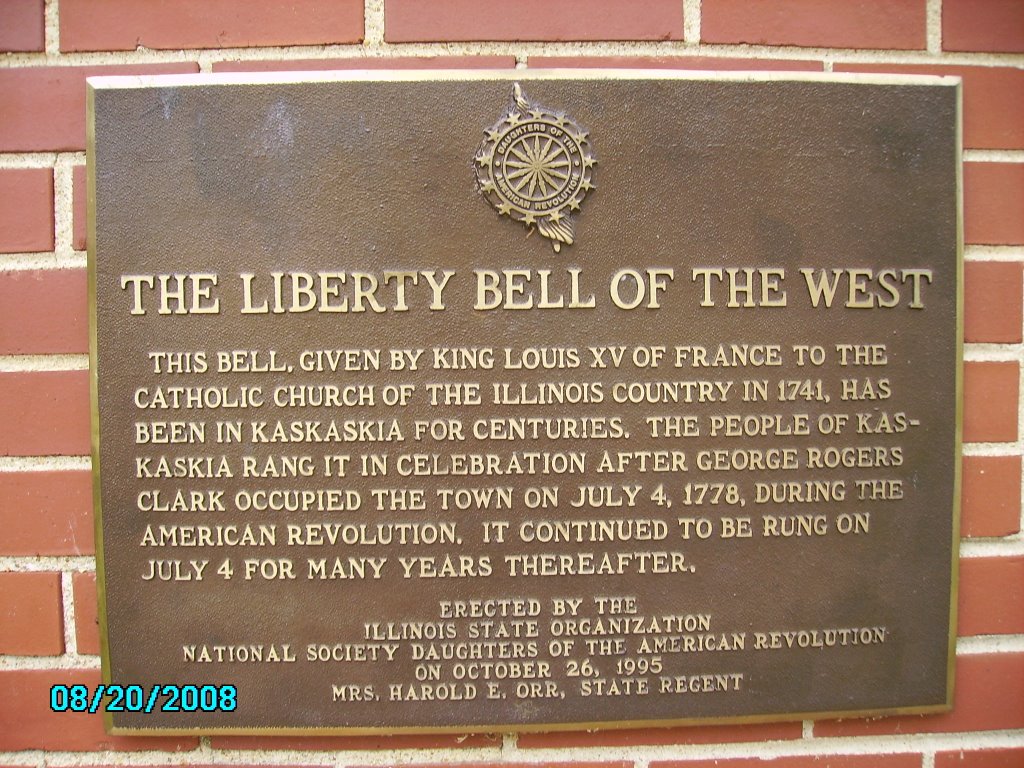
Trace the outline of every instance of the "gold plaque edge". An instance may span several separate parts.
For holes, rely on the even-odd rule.
[[[696,718],[526,724],[462,725],[419,727],[415,726],[373,727],[278,728],[273,727],[233,728],[134,728],[108,727],[108,733],[112,735],[143,736],[183,735],[294,736],[355,736],[433,734],[504,733],[536,733],[584,730],[616,730],[689,726],[744,725],[812,720],[852,719],[868,717],[940,714],[951,710],[951,705],[944,703],[877,710],[864,710],[817,712],[778,713],[729,717]]]
[[[947,706],[952,710],[955,691],[955,671],[958,613],[959,571],[959,560],[962,505],[963,415],[964,305],[964,227],[963,204],[963,86],[961,81],[956,83],[956,92],[954,165],[956,176],[956,340],[955,400],[956,404],[955,429],[952,538],[951,549],[950,626],[948,643],[949,665],[947,673]]]
[[[87,78],[87,83],[94,89],[128,89],[154,87],[184,87],[218,85],[257,85],[344,82],[450,82],[572,80],[698,80],[753,83],[764,82],[822,82],[859,84],[957,86],[961,81],[960,76],[911,74],[865,73],[732,71],[671,69],[619,68],[537,68],[531,69],[460,70],[456,69],[392,70],[334,70],[307,72],[211,73],[126,76],[122,75],[95,76]]]
[[[126,728],[113,726],[112,712],[102,711],[105,732],[120,736],[203,735],[307,736],[480,733],[529,733],[600,729],[609,730],[710,725],[738,725],[793,721],[936,714],[952,711],[954,700],[958,607],[962,477],[964,324],[963,101],[962,78],[955,76],[915,75],[757,72],[624,69],[467,70],[358,70],[294,73],[250,73],[88,77],[86,83],[87,276],[88,293],[91,466],[100,649],[102,682],[111,684],[102,529],[102,498],[100,480],[96,281],[96,189],[95,94],[97,90],[133,88],[232,84],[251,85],[326,82],[389,82],[578,79],[697,80],[702,79],[738,82],[779,82],[798,81],[955,87],[956,91],[954,164],[956,177],[956,313],[955,428],[950,597],[946,702],[939,704],[889,708],[782,713],[727,717],[544,723],[431,726],[290,728],[265,727],[235,728]]]

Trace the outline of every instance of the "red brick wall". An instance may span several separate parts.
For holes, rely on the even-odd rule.
[[[0,765],[127,764],[130,751],[146,764],[341,764],[436,763],[697,766],[753,766],[770,757],[774,768],[930,768],[1024,766],[1024,538],[1021,533],[1021,383],[1024,263],[1024,0],[288,0],[0,0],[0,255]],[[519,65],[935,73],[960,75],[964,80],[965,338],[965,430],[960,621],[955,708],[951,714],[859,720],[506,736],[417,736],[318,738],[134,738],[106,736],[97,716],[48,712],[48,687],[55,682],[95,684],[99,677],[89,463],[84,166],[84,78],[90,74],[366,67],[510,67]]]

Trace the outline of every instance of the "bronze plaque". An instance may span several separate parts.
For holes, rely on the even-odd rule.
[[[115,78],[91,80],[89,151],[95,480],[105,683],[136,688],[107,720],[117,732],[308,732],[521,730],[937,711],[951,704],[960,448],[959,83],[950,78],[522,72]]]

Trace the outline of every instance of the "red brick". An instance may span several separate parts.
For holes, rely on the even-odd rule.
[[[88,572],[73,574],[72,580],[74,607],[76,645],[79,654],[99,655],[100,651],[98,616],[98,606],[96,584],[96,574]]]
[[[768,70],[813,71],[823,71],[823,66],[820,61],[771,59],[682,56],[637,57],[619,56],[578,57],[568,56],[530,56],[528,62],[529,67],[536,68],[639,68],[660,69],[762,71]]]
[[[472,735],[445,734],[429,735],[384,735],[374,736],[279,737],[243,736],[211,736],[211,745],[214,749],[323,751],[354,750],[439,749],[485,747],[500,743],[500,738],[482,734]]]
[[[87,179],[85,166],[74,166],[73,171],[73,192],[72,196],[73,208],[73,237],[72,246],[75,250],[82,251],[87,249],[87,204],[88,200],[86,183]]]
[[[963,139],[965,148],[1011,149],[1024,147],[1024,70],[1010,67],[934,66],[926,65],[860,64],[837,64],[833,65],[835,72],[851,72],[942,75],[962,77],[963,81]]]
[[[962,731],[985,731],[1005,729],[1016,729],[1024,727],[1024,654],[972,654],[958,657],[956,667],[954,706],[951,712],[933,715],[913,715],[879,718],[816,722],[814,730],[815,737],[924,733],[954,733]]]
[[[1019,0],[942,0],[942,46],[944,50],[957,51],[1007,52],[1024,52],[1024,3]]]
[[[920,768],[922,761],[920,754],[890,754],[888,755],[836,755],[792,756],[773,758],[743,758],[685,761],[678,760],[668,761],[654,761],[650,763],[651,768],[887,768]]]
[[[329,59],[273,60],[241,61],[222,61],[213,63],[213,72],[300,71],[345,70],[412,69],[463,69],[514,68],[516,63],[515,56],[447,56],[425,57],[369,57]]]
[[[19,655],[44,656],[61,655],[64,650],[62,599],[61,594],[61,574],[49,572],[1,572],[0,577],[0,653]]]
[[[53,171],[49,168],[19,168],[0,170],[0,251],[12,253],[50,251],[54,249]],[[8,119],[6,113],[0,125]]]
[[[88,321],[87,276],[85,270],[65,270],[13,271],[0,274],[0,354],[88,353]]]
[[[45,0],[3,0],[0,4],[0,51],[18,52],[43,51],[45,47]]]
[[[1011,442],[1017,439],[1019,365],[1014,362],[966,362],[964,366],[964,393],[963,438],[965,442]]]
[[[563,761],[553,762],[546,761],[542,764],[546,768],[631,768],[635,764],[630,761],[598,762],[587,761],[583,762],[571,761],[573,762]],[[538,763],[474,762],[457,764],[461,768],[535,768]],[[416,763],[414,768],[451,768],[452,763]]]
[[[964,167],[964,237],[966,243],[1005,245],[1024,244],[1024,163],[991,163],[965,162]]]
[[[1024,633],[1024,557],[1003,557],[999,558],[962,558],[960,564],[960,583],[958,618],[958,635],[963,636]]]
[[[385,7],[385,38],[388,42],[511,41],[681,40],[683,36],[683,20],[682,3],[675,0],[518,0],[514,5],[498,0],[387,0]]]
[[[701,41],[713,43],[737,43],[815,47],[892,49],[923,49],[926,44],[926,0],[780,0],[752,3],[747,0],[703,0],[701,7]]]
[[[935,755],[935,768],[1008,768],[1024,766],[1024,747],[996,749],[990,749],[982,751],[970,751],[960,750],[952,752],[940,752]]]
[[[0,723],[12,724],[16,727],[0,727],[0,751],[34,750],[73,751],[136,750],[182,751],[195,749],[198,745],[198,737],[158,737],[112,736],[105,733],[102,718],[94,714],[69,712],[53,713],[50,708],[50,688],[57,684],[95,686],[101,682],[100,671],[96,670],[12,670],[0,671],[0,689],[5,693],[0,698]]]
[[[161,49],[225,48],[261,46],[314,45],[361,42],[363,35],[364,0],[290,0],[286,3],[275,0],[177,0],[170,2],[158,0],[60,0],[60,45],[62,51],[135,50],[139,47]]]
[[[0,539],[0,555],[91,555],[95,552],[92,509],[92,479],[89,471],[0,472],[0,529],[5,533]]]
[[[91,442],[89,384],[87,371],[55,371],[51,372],[32,372],[0,373],[0,455],[11,456],[73,455],[86,455],[90,453]]]
[[[969,342],[1012,343],[1022,341],[1022,289],[1024,273],[1019,262],[972,262],[964,264],[964,339]]]
[[[0,69],[0,104],[4,104],[4,116],[0,123],[0,151],[50,151],[81,150],[85,148],[85,127],[86,77],[105,75],[144,75],[193,73],[198,71],[198,63],[183,63],[91,66],[29,67]]]
[[[1021,460],[1019,456],[1007,456],[993,457],[971,456],[963,459],[962,492],[962,511],[961,534],[967,537],[997,537],[1015,534],[1020,531],[1021,497]]]
[[[553,733],[524,733],[519,735],[517,744],[521,748],[622,747],[653,745],[707,744],[736,742],[750,742],[792,739],[799,739],[803,733],[801,723],[792,723],[759,724],[640,729],[559,732]]]

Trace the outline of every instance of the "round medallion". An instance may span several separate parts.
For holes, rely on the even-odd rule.
[[[475,159],[478,183],[482,193],[498,212],[537,230],[551,240],[556,253],[562,245],[574,242],[574,221],[572,213],[578,211],[587,192],[594,188],[591,181],[595,159],[586,133],[569,118],[528,101],[519,85],[515,84],[513,105],[506,116],[485,133],[487,137]]]

